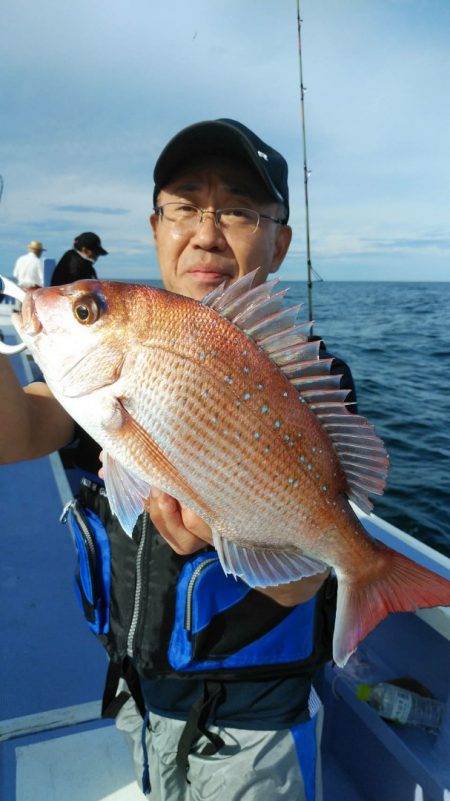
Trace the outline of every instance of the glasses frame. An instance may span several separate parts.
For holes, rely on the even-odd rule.
[[[213,210],[204,209],[193,204],[189,203],[184,203],[177,201],[171,201],[154,207],[154,212],[159,216],[161,220],[166,219],[169,223],[173,221],[164,216],[164,209],[168,206],[185,206],[193,209],[200,215],[192,230],[203,223],[206,214],[213,214],[215,226],[224,233],[220,221],[220,216],[222,212],[233,210],[250,212],[258,217],[255,227],[250,233],[254,234],[260,226],[261,219],[266,219],[280,225],[287,225],[286,220],[273,217],[270,215],[259,212],[253,209],[249,209],[244,207],[230,207]]]

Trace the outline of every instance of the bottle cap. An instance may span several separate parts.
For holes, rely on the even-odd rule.
[[[371,693],[371,686],[367,684],[359,684],[356,689],[356,694],[358,699],[364,701],[368,701],[370,697]]]

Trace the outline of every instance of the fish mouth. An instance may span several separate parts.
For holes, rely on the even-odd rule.
[[[27,292],[23,301],[21,314],[19,316],[19,334],[30,338],[34,338],[42,331],[43,327],[37,313],[35,302],[35,292]]]
[[[28,347],[33,350],[33,342],[37,336],[43,329],[43,328],[36,311],[34,294],[42,290],[37,290],[24,293],[21,312],[20,310],[12,314],[12,323],[22,341],[19,345],[13,346],[14,350],[9,350],[9,354],[17,353]]]

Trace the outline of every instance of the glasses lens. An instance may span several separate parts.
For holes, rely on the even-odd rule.
[[[166,203],[161,207],[162,213],[162,217],[169,222],[174,224],[180,229],[187,229],[195,227],[199,221],[200,217],[199,209],[194,206],[187,204],[174,203]]]
[[[259,214],[255,211],[243,208],[230,208],[228,209],[221,209],[217,211],[220,227],[225,231],[231,229],[235,233],[253,233],[257,229],[259,221]]]

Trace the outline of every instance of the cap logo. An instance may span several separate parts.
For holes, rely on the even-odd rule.
[[[257,149],[257,153],[259,157],[265,159],[263,160],[268,161],[268,155],[262,151],[258,150]]]

